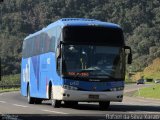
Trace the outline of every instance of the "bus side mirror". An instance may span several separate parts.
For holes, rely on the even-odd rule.
[[[57,47],[56,52],[56,56],[57,60],[59,58],[61,58],[62,50],[62,44],[64,44],[61,40]]]
[[[60,43],[57,47],[56,52],[56,67],[58,75],[60,75],[60,68],[61,64],[60,66],[61,62],[60,63],[61,59],[60,61],[61,55],[61,46]]]
[[[60,58],[61,56],[61,49],[60,45],[59,45],[56,50],[56,58]]]
[[[132,52],[130,47],[129,46],[125,46],[124,48],[125,50],[129,50],[127,61],[128,64],[131,64],[132,62]]]

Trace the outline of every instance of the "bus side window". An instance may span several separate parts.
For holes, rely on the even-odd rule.
[[[23,58],[27,57],[26,56],[26,40],[23,41],[22,54]]]
[[[29,38],[26,42],[26,48],[27,46],[26,50],[27,48],[26,52],[26,56],[29,57],[30,55],[30,40]]]
[[[33,55],[37,54],[36,53],[36,38],[34,36],[34,43],[33,41],[34,46],[33,51]]]
[[[40,40],[39,38],[40,44],[40,49],[39,50],[41,51],[39,51],[41,55],[43,52],[43,34],[40,34]]]
[[[40,36],[38,36],[37,41],[38,45],[37,46],[37,55],[41,54],[40,53]]]
[[[49,52],[49,49],[50,39],[48,35],[49,34],[46,34],[45,45],[45,52]]]
[[[33,56],[34,54],[33,55],[34,51],[34,39],[32,37],[30,40],[30,45],[27,47],[30,47],[29,51],[30,49],[30,56]]]
[[[55,36],[54,36],[49,40],[51,40],[50,43],[50,51],[54,52],[55,50]]]
[[[45,36],[46,38],[45,33],[43,33],[42,35],[41,46],[42,44],[41,52],[44,53],[45,53]]]
[[[35,46],[34,51],[34,55],[38,55],[39,53],[39,37],[35,37],[35,40],[34,44]]]

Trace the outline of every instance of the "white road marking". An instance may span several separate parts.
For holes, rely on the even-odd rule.
[[[7,103],[4,101],[0,101],[0,103]]]
[[[61,112],[48,110],[43,109],[40,111],[50,112],[60,114],[69,114],[67,113]],[[17,104],[12,104],[12,105],[20,107],[24,107],[25,108],[30,106],[26,106]]]
[[[13,104],[14,106],[23,107],[29,107],[27,106],[17,104]]]
[[[49,112],[53,113],[62,114],[69,114],[67,113],[61,112],[48,110],[42,109],[41,111]]]
[[[159,112],[154,112],[156,111],[152,112],[148,112],[139,110],[140,111],[128,112],[127,113],[135,115],[136,114],[142,115],[146,115],[149,114],[147,115],[151,114],[155,115],[155,114],[159,115]]]

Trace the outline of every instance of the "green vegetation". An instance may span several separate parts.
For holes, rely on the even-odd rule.
[[[134,81],[131,79],[125,78],[125,84],[132,84],[137,82],[135,81]]]
[[[21,88],[16,88],[4,89],[0,88],[0,93],[6,92],[19,91],[20,89]]]
[[[151,64],[145,68],[142,72],[139,72],[131,78],[134,80],[137,80],[141,78],[141,76],[144,76],[145,79],[154,79],[152,80],[156,79],[160,79],[160,58],[155,59],[152,63],[153,64]]]
[[[155,84],[155,85],[151,87],[147,87],[139,89],[140,90],[133,94],[135,95],[132,96],[137,96],[147,98],[160,99],[160,84]]]
[[[143,76],[147,79],[147,78],[150,79],[160,79],[160,58],[158,58],[154,60],[152,64],[145,68],[143,72]]]
[[[0,85],[13,85],[20,84],[20,74],[16,74],[14,75],[10,75],[2,76],[1,78]]]
[[[19,86],[13,86],[16,85],[20,85],[20,74],[16,74],[14,75],[6,75],[1,77],[0,86],[0,93],[3,92],[17,91],[20,90]],[[4,87],[5,86],[7,87]]]
[[[0,30],[1,28],[0,37],[0,45],[1,67],[2,75],[16,74],[20,73],[20,66],[22,46],[22,40],[28,35],[39,30],[58,19],[63,18],[69,17],[86,18],[90,18],[116,23],[120,25],[123,28],[126,42],[127,45],[131,46],[133,53],[133,63],[130,70],[136,72],[141,71],[147,66],[156,58],[160,57],[160,1],[158,0],[4,0],[4,2],[0,4]]]

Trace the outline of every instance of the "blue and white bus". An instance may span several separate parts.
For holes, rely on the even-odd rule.
[[[125,72],[126,56],[127,58],[127,63],[131,65],[132,57],[131,48],[125,45],[123,36],[123,32],[120,26],[112,23],[104,22],[98,20],[81,18],[63,18],[51,24],[39,31],[26,37],[23,42],[22,60],[21,71],[21,93],[23,96],[27,96],[29,104],[33,104],[40,103],[44,100],[51,100],[54,107],[60,107],[62,101],[66,104],[75,105],[79,102],[99,102],[99,106],[103,109],[109,107],[110,101],[114,101],[121,102],[123,98],[124,81],[125,77]],[[128,49],[126,53],[126,49]]]

